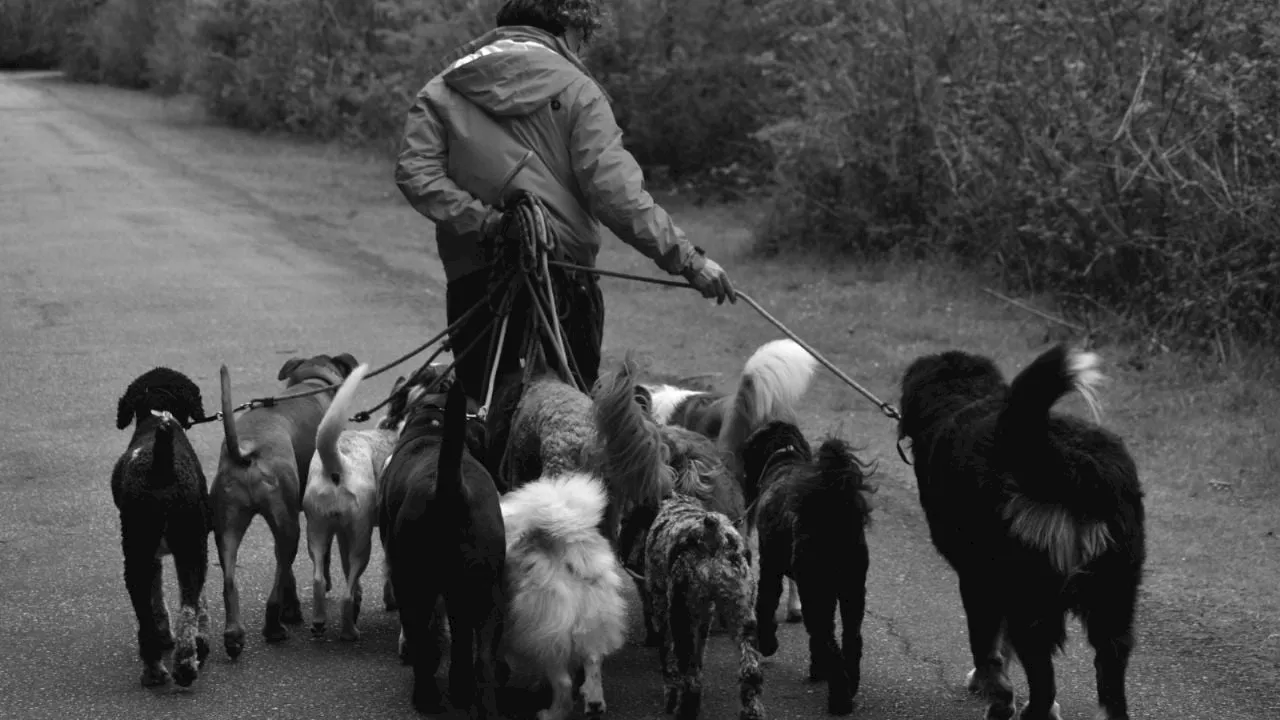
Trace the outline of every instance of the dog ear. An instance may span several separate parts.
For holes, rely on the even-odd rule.
[[[348,353],[344,353],[331,358],[332,362],[341,369],[341,373],[344,378],[348,376],[359,364],[355,357]]]
[[[135,414],[134,405],[135,395],[131,389],[119,399],[117,413],[117,427],[120,431],[126,428],[132,423]]]
[[[277,379],[282,381],[289,377],[296,368],[306,361],[304,358],[298,357],[293,357],[286,361],[280,369]]]
[[[184,410],[187,416],[186,422],[188,425],[205,417],[201,393],[198,388],[193,386],[189,391],[186,401]]]

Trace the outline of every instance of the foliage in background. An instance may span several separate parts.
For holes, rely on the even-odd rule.
[[[1181,334],[1227,355],[1233,339],[1280,343],[1280,3],[1270,0],[756,0],[618,0],[608,3],[612,18],[586,60],[613,98],[628,144],[655,180],[715,188],[730,197],[765,188],[774,199],[759,245],[764,253],[808,250],[867,258],[952,253],[1000,274],[1014,290],[1051,291],[1077,310],[1118,314],[1156,335]],[[0,64],[45,67],[56,59],[76,78],[201,96],[212,115],[236,125],[395,148],[407,105],[438,54],[492,26],[497,0],[0,0]]]
[[[780,195],[763,247],[776,251],[797,245],[867,254],[952,252],[997,269],[1014,289],[1052,292],[1078,309],[1121,314],[1154,335],[1176,334],[1218,354],[1229,355],[1233,340],[1280,342],[1280,5],[1270,0],[1061,0],[1029,4],[1020,0],[884,0],[858,3],[816,0],[805,10],[814,15],[779,53],[778,72],[788,74],[795,114],[759,133],[775,147]],[[778,2],[779,26],[795,6]]]

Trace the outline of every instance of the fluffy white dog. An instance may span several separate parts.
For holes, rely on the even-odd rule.
[[[373,528],[377,517],[376,498],[380,471],[396,445],[396,430],[345,430],[348,412],[358,386],[369,368],[362,364],[351,372],[337,392],[318,427],[316,445],[302,502],[307,521],[307,546],[313,565],[313,635],[323,636],[327,620],[325,596],[329,585],[330,554],[333,538],[337,537],[342,565],[347,582],[347,591],[343,599],[341,640],[358,640],[360,635],[357,626],[362,597],[360,580],[370,561]]]
[[[597,478],[583,473],[568,473],[531,482],[503,496],[501,504],[507,539],[506,571],[510,592],[508,616],[504,636],[505,655],[512,667],[540,673],[550,683],[554,697],[551,707],[538,713],[538,720],[561,720],[570,714],[573,704],[573,678],[580,668],[584,674],[582,689],[585,713],[591,717],[606,712],[601,672],[604,657],[620,649],[625,639],[627,612],[621,568],[606,538],[598,531],[607,501],[605,485]]]

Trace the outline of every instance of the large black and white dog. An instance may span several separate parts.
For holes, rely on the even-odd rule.
[[[759,588],[755,612],[762,655],[771,657],[778,649],[777,626],[774,615],[786,576],[794,580],[804,602],[803,619],[809,638],[811,679],[825,679],[828,684],[828,712],[845,716],[853,711],[853,699],[859,690],[869,553],[864,531],[872,513],[868,495],[875,490],[867,483],[872,468],[858,459],[846,441],[834,437],[824,440],[815,455],[798,426],[786,421],[773,421],[746,438],[742,453],[744,479],[753,495],[759,498],[754,512],[748,516],[748,527],[759,529]],[[835,637],[835,616],[838,608],[843,632],[843,650]]]
[[[496,665],[506,607],[504,575],[506,537],[498,493],[491,477],[478,459],[480,439],[474,431],[480,427],[468,418],[468,400],[457,382],[449,390],[443,417],[438,406],[420,402],[409,409],[396,446],[383,470],[378,497],[380,532],[414,676],[413,704],[420,712],[437,713],[444,710],[434,676],[442,658],[433,625],[438,597],[444,596],[452,638],[448,689],[452,704],[478,718],[496,716]]]
[[[911,363],[902,380],[902,415],[898,435],[911,441],[919,494],[935,547],[957,571],[975,666],[968,679],[969,689],[988,696],[988,719],[1014,716],[1014,692],[1006,671],[1008,648],[1018,657],[1028,676],[1029,700],[1020,715],[1023,720],[1059,718],[1052,656],[1065,642],[1067,613],[1080,617],[1095,653],[1098,702],[1107,720],[1128,719],[1124,679],[1133,644],[1135,607],[1145,559],[1143,495],[1134,462],[1120,437],[1088,421],[1049,411],[1059,398],[1074,390],[1082,394],[1097,418],[1096,386],[1101,380],[1098,356],[1057,346],[1041,355],[1007,384],[994,363],[985,357],[954,351],[922,357]]]

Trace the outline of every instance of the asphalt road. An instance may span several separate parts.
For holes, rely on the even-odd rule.
[[[273,392],[278,366],[291,355],[348,352],[372,362],[397,355],[439,324],[443,296],[439,278],[388,274],[355,256],[307,246],[285,223],[226,186],[189,175],[153,147],[27,83],[0,76],[0,467],[0,717],[29,719],[258,718],[338,719],[414,717],[408,702],[410,671],[395,658],[397,619],[372,603],[362,620],[362,642],[312,641],[303,631],[284,644],[267,646],[258,634],[272,561],[264,524],[255,523],[241,552],[241,588],[250,644],[234,663],[222,651],[221,573],[212,555],[208,584],[214,651],[199,682],[190,689],[143,690],[138,683],[135,626],[123,585],[117,519],[108,490],[110,467],[129,439],[113,425],[115,401],[133,376],[157,364],[187,371],[206,393],[206,410],[215,409],[218,364],[229,364],[238,400]],[[960,689],[968,665],[963,620],[953,577],[930,548],[908,484],[896,483],[877,498],[862,692],[855,718],[979,719],[982,707]],[[1129,677],[1134,718],[1272,718],[1277,705],[1246,682],[1170,649],[1195,645],[1157,637],[1161,628],[1146,626]],[[766,704],[773,719],[824,715],[824,688],[804,680],[806,638],[798,626],[783,626],[780,654],[766,662]],[[633,644],[605,662],[609,716],[622,720],[663,717],[656,652]],[[1074,640],[1058,667],[1064,718],[1091,717],[1094,705],[1091,653]],[[714,720],[736,716],[729,645],[719,636],[708,649],[708,695],[703,717]],[[211,477],[222,431],[204,424],[190,433]],[[361,399],[377,400],[392,381],[390,375],[367,383]],[[381,576],[377,550],[365,585],[376,599]],[[294,569],[304,589],[310,569],[304,547]],[[170,566],[165,569],[171,604],[175,584]]]

